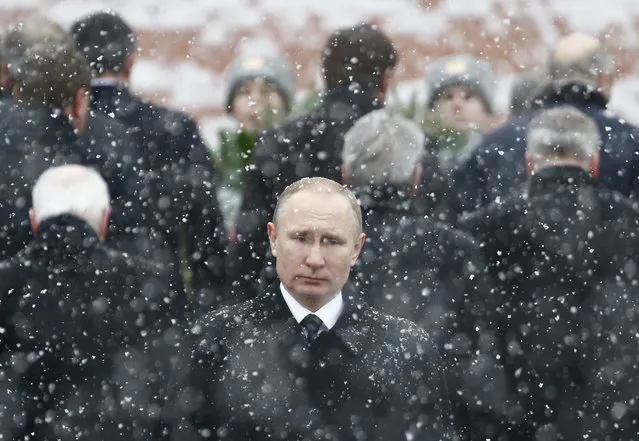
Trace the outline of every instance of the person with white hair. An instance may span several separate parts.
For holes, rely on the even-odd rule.
[[[636,203],[599,183],[599,161],[603,156],[600,133],[594,119],[572,106],[565,105],[542,111],[529,124],[526,135],[527,148],[525,166],[528,177],[521,195],[509,196],[461,219],[458,225],[470,232],[481,245],[501,318],[493,329],[497,346],[505,349],[500,355],[507,378],[509,398],[493,408],[496,421],[511,421],[509,425],[488,428],[478,438],[518,435],[517,440],[562,439],[604,439],[629,440],[635,437],[639,428],[639,388],[636,384],[639,350],[636,344],[636,312],[639,307],[639,277],[636,251],[639,246],[639,211]],[[622,413],[610,412],[620,403],[627,403]],[[513,418],[513,408],[523,417]],[[614,380],[605,373],[614,370]]]
[[[30,211],[30,218],[33,231],[36,236],[40,222],[60,216],[67,215],[80,219],[91,227],[101,242],[105,240],[108,230],[108,221],[111,210],[109,193],[106,183],[97,171],[78,165],[67,165],[46,170],[37,180],[33,188],[32,195],[33,206]]]
[[[385,109],[380,109],[361,117],[346,134],[342,157],[343,182],[354,188],[361,205],[366,239],[355,273],[359,289],[366,294],[365,301],[384,313],[413,321],[426,330],[444,357],[450,382],[456,385],[457,390],[466,392],[465,384],[468,374],[463,371],[471,362],[485,323],[493,310],[489,304],[488,289],[481,274],[483,267],[479,249],[469,236],[419,214],[414,210],[414,202],[418,196],[424,146],[424,133],[416,124]],[[472,410],[467,409],[456,416],[469,415]],[[458,402],[455,409],[460,410],[467,406]],[[470,342],[467,346],[459,346],[459,341]],[[482,307],[472,309],[471,302]]]
[[[151,439],[169,374],[171,357],[176,355],[175,341],[185,330],[186,300],[168,287],[175,282],[162,267],[118,252],[104,245],[110,211],[109,194],[106,183],[95,170],[78,165],[64,165],[46,170],[38,179],[32,190],[33,207],[30,214],[34,237],[26,247],[11,259],[0,263],[0,328],[2,332],[0,367],[0,438],[41,440],[85,438],[100,441],[123,439]]]
[[[353,187],[374,186],[395,186],[411,195],[415,195],[422,171],[420,162],[424,153],[425,136],[415,123],[385,109],[381,109],[369,113],[356,122],[352,128],[346,133],[342,155],[342,181]]]

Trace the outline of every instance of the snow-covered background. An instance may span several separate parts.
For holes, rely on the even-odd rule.
[[[317,83],[321,47],[329,33],[336,28],[364,21],[377,23],[397,44],[400,50],[400,62],[397,74],[397,92],[400,98],[407,99],[415,92],[422,97],[424,93],[423,75],[430,60],[456,52],[467,52],[489,60],[500,77],[497,105],[505,110],[513,73],[543,64],[548,46],[560,36],[574,30],[585,31],[599,36],[617,57],[619,78],[613,93],[611,109],[633,122],[639,123],[639,67],[634,55],[639,53],[639,1],[635,0],[368,0],[28,0],[0,0],[0,25],[4,26],[26,14],[37,11],[66,26],[79,17],[94,11],[109,9],[120,13],[139,32],[140,54],[132,79],[132,87],[147,98],[192,113],[199,121],[206,138],[210,138],[223,120],[221,110],[224,94],[223,69],[236,54],[249,50],[278,52],[288,59],[295,68],[296,80],[300,93]]]

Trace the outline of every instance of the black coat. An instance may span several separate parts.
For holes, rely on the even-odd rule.
[[[252,298],[257,294],[257,281],[269,258],[266,225],[271,221],[278,195],[290,184],[304,177],[319,176],[341,182],[341,155],[344,135],[360,117],[381,107],[382,103],[370,92],[359,90],[355,93],[346,89],[335,89],[327,92],[317,107],[309,114],[289,122],[264,133],[255,147],[252,164],[245,177],[242,203],[237,222],[237,240],[229,248],[229,281],[233,281],[233,287],[226,290],[229,302],[233,303]],[[265,276],[268,281],[274,279],[274,273],[270,267],[270,273]]]
[[[414,199],[391,187],[381,188],[363,188],[356,192],[362,208],[366,241],[355,269],[355,273],[366,302],[383,313],[408,319],[421,326],[435,342],[447,365],[447,378],[457,393],[453,395],[458,427],[463,431],[476,407],[477,396],[482,390],[476,386],[485,381],[488,374],[485,369],[475,375],[469,366],[488,353],[496,356],[496,347],[484,344],[494,339],[494,330],[496,302],[485,274],[485,267],[479,246],[465,233],[416,214],[413,207]]]
[[[526,133],[529,123],[538,114],[536,110],[515,119],[486,136],[469,161],[454,174],[454,188],[458,212],[467,212],[503,197],[520,192],[526,177],[525,163]],[[553,85],[543,91],[537,101],[543,109],[564,105],[571,105],[591,117],[598,127],[602,141],[600,152],[600,181],[606,186],[627,196],[634,196],[639,187],[637,180],[639,173],[639,128],[605,113],[607,102],[601,94],[595,91],[588,91],[584,85],[570,84],[557,89]]]
[[[14,255],[25,246],[32,238],[29,220],[29,210],[32,206],[31,199],[32,188],[39,176],[49,167],[64,164],[86,164],[83,149],[68,119],[45,108],[27,108],[15,106],[4,120],[0,124],[0,162],[3,166],[0,170],[0,226],[0,259],[4,260]]]
[[[199,313],[207,311],[217,305],[224,280],[224,266],[227,238],[222,215],[218,205],[213,168],[195,122],[185,114],[147,103],[134,96],[125,88],[106,86],[92,87],[93,101],[92,108],[113,116],[126,125],[137,138],[137,149],[130,152],[132,157],[148,159],[152,172],[152,184],[155,195],[153,205],[157,229],[165,236],[176,262],[183,259],[188,263],[192,275],[191,282]]]
[[[138,254],[158,262],[166,262],[169,249],[163,237],[157,234],[154,228],[154,216],[152,202],[154,196],[150,174],[150,167],[147,157],[132,154],[136,148],[136,138],[130,133],[125,125],[113,118],[92,110],[88,114],[87,124],[79,139],[82,144],[86,163],[96,169],[108,184],[112,202],[112,211],[107,244],[112,248],[134,254]]]
[[[309,345],[280,293],[278,284],[274,284],[253,300],[214,312],[202,319],[193,329],[192,342],[184,346],[190,362],[176,372],[169,406],[165,411],[173,428],[172,438],[181,440],[228,439],[248,441],[265,440],[393,440],[400,439],[431,440],[450,439],[448,403],[437,350],[425,333],[411,322],[386,316],[363,304],[356,304],[345,299],[345,308],[334,328],[321,334]]]
[[[186,307],[184,297],[170,294],[168,287],[174,281],[160,268],[111,250],[100,244],[94,231],[82,220],[66,215],[45,220],[40,224],[39,237],[12,259],[0,263],[0,379],[0,438],[10,439],[52,440],[147,440],[157,428],[158,409],[162,406],[175,343],[183,333]]]
[[[474,302],[479,302],[489,294],[487,287],[482,285],[484,266],[479,248],[468,235],[425,217],[414,215],[413,200],[404,193],[390,188],[360,189],[357,193],[363,213],[364,228],[367,238],[356,268],[357,276],[366,295],[365,299],[370,305],[384,313],[405,318],[421,326],[438,344],[440,350],[453,339],[459,324],[454,324],[460,311]]]
[[[498,423],[484,428],[490,433],[497,427],[502,432],[511,431],[510,439],[533,440],[550,436],[554,439],[597,439],[633,440],[639,432],[639,387],[637,383],[639,351],[636,342],[639,314],[639,256],[639,211],[636,205],[592,179],[585,171],[574,167],[555,167],[538,171],[528,182],[524,196],[508,198],[501,203],[493,203],[461,220],[460,225],[472,233],[480,243],[500,299],[499,343],[505,368],[508,397],[503,406],[494,408]]]

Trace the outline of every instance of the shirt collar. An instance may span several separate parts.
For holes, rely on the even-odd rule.
[[[310,311],[299,303],[286,289],[282,283],[280,283],[280,290],[285,301],[296,321],[299,323],[309,314],[315,314],[321,319],[326,327],[330,330],[335,325],[342,312],[344,304],[341,290],[331,301],[330,301],[315,312]]]
[[[115,87],[119,86],[119,80],[114,78],[93,78],[90,83],[92,88],[93,87]]]

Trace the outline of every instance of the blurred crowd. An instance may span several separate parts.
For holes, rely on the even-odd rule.
[[[639,439],[639,284],[639,130],[606,109],[616,75],[615,61],[596,37],[578,32],[560,37],[548,50],[547,65],[516,77],[507,114],[495,109],[496,76],[488,60],[458,53],[431,62],[424,76],[428,93],[424,108],[412,113],[386,105],[399,59],[393,40],[375,25],[361,24],[335,30],[326,41],[321,59],[323,88],[301,112],[296,101],[294,73],[284,56],[244,53],[226,68],[225,109],[233,124],[220,130],[217,145],[206,145],[190,115],[142,100],[128,85],[137,55],[135,31],[115,12],[97,12],[77,19],[68,30],[39,15],[25,17],[2,31],[0,49],[0,440],[303,440],[634,440]]]

